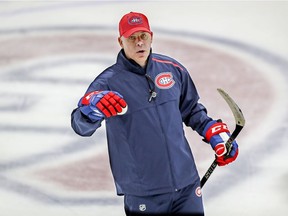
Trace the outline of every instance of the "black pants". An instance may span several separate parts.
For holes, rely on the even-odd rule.
[[[197,184],[193,184],[175,192],[149,196],[143,196],[125,195],[124,200],[125,208],[125,212],[127,216],[146,216],[144,215],[157,216],[204,216],[204,212],[202,198],[200,189],[198,181]]]

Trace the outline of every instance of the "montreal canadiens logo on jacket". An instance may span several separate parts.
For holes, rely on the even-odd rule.
[[[175,83],[174,78],[173,80],[173,76],[171,72],[163,72],[159,74],[155,77],[155,82],[156,86],[160,89],[168,89],[172,87]]]

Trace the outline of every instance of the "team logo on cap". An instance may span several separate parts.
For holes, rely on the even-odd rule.
[[[128,23],[131,25],[138,25],[143,23],[142,18],[137,16],[131,16],[133,17],[129,18]]]
[[[175,83],[175,80],[174,82],[173,76],[171,72],[163,72],[159,74],[158,74],[155,79],[155,83],[158,88],[161,89],[168,89],[172,87]]]

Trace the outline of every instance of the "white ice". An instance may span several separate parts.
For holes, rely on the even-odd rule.
[[[104,128],[100,129],[92,138],[82,138],[73,133],[70,127],[70,113],[77,103],[79,98],[95,75],[95,67],[99,72],[113,62],[115,57],[108,52],[102,53],[98,51],[78,54],[68,53],[64,55],[56,53],[44,56],[35,56],[26,60],[21,58],[22,50],[17,49],[17,44],[8,46],[9,41],[31,38],[59,36],[59,32],[48,31],[57,28],[67,35],[80,33],[89,34],[86,27],[99,26],[103,27],[103,35],[109,33],[108,43],[117,48],[117,33],[118,22],[122,15],[131,11],[143,12],[148,16],[154,35],[155,43],[163,38],[173,39],[173,31],[178,40],[211,48],[230,54],[251,64],[260,70],[270,86],[273,102],[269,107],[263,107],[259,104],[259,110],[270,109],[256,125],[253,118],[247,119],[247,129],[239,139],[239,146],[243,145],[237,162],[227,167],[217,168],[203,189],[203,197],[207,216],[253,216],[288,215],[288,162],[287,158],[288,148],[286,141],[288,137],[288,100],[287,96],[288,62],[288,1],[282,1],[2,1],[0,7],[0,55],[11,59],[15,63],[0,59],[0,216],[34,215],[49,216],[82,216],[103,215],[124,216],[122,197],[117,197],[114,190],[98,191],[69,190],[63,186],[43,182],[35,177],[36,170],[68,165],[94,156],[107,154]],[[259,48],[262,52],[255,54],[220,43],[210,41],[202,37],[190,39],[180,36],[177,32],[193,33],[239,42],[253,48]],[[246,109],[253,105],[253,98],[258,96],[248,94],[253,86],[243,84],[243,97],[253,97],[248,104],[243,104]],[[198,162],[201,176],[213,158]],[[71,33],[63,28],[76,27],[80,29]],[[261,55],[272,54],[270,59],[265,62]],[[36,52],[43,53],[40,47],[31,47]],[[205,146],[203,151],[212,151]],[[81,84],[76,84],[75,80],[80,80]],[[27,32],[25,29],[36,30]],[[112,182],[112,176],[107,180]],[[98,29],[97,34],[102,34]]]

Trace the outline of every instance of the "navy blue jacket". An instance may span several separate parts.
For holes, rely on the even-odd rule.
[[[145,69],[141,68],[138,64],[126,58],[122,49],[118,55],[116,63],[101,73],[90,85],[86,92],[98,90],[110,90],[118,92],[123,96],[128,105],[128,110],[126,114],[112,117],[106,119],[106,126],[110,163],[118,195],[128,194],[135,195],[150,195],[171,192],[200,180],[189,145],[184,135],[183,122],[201,135],[206,124],[212,120],[207,114],[205,107],[198,102],[199,97],[193,82],[187,71],[180,63],[169,57],[151,52]],[[102,121],[92,122],[83,115],[78,107],[72,113],[72,126],[75,132],[82,136],[91,136],[100,125]],[[149,101],[153,88],[158,95]]]

